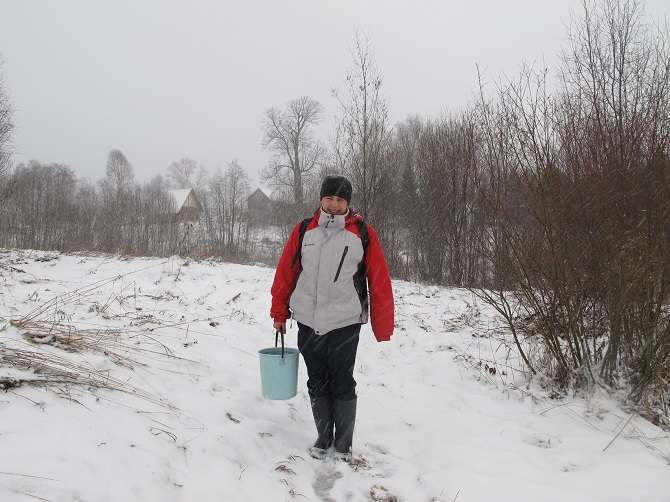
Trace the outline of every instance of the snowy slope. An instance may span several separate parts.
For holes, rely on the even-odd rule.
[[[316,437],[305,386],[306,374],[301,361],[298,396],[288,401],[271,401],[261,397],[258,350],[275,344],[269,313],[271,269],[203,261],[141,259],[34,252],[4,251],[0,254],[0,376],[7,390],[0,395],[0,501],[226,501],[343,500],[468,501],[670,501],[669,435],[640,417],[629,415],[599,389],[588,398],[549,399],[546,391],[527,384],[495,314],[465,291],[394,281],[397,304],[397,331],[390,343],[377,343],[367,325],[362,331],[356,370],[359,407],[354,442],[355,466],[310,458],[306,450]],[[295,325],[288,332],[287,343],[295,347]]]

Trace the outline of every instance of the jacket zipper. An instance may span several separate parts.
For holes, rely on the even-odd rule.
[[[333,282],[335,282],[338,280],[341,269],[346,255],[348,251],[348,246],[345,246],[343,252],[335,277]]]

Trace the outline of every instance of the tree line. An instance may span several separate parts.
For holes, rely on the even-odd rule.
[[[0,188],[4,196],[0,212],[0,233],[3,247],[50,250],[107,252],[141,256],[166,256],[177,254],[188,256],[214,256],[242,260],[253,255],[245,219],[249,177],[236,160],[230,162],[226,170],[210,177],[192,168],[198,164],[193,160],[186,158],[169,165],[167,177],[158,176],[146,183],[135,183],[133,166],[120,150],[112,150],[108,157],[105,177],[96,183],[78,178],[70,167],[59,164],[43,164],[36,161],[18,165],[2,178]],[[197,221],[179,218],[177,203],[169,190],[175,187],[195,188],[203,209]]]
[[[315,136],[324,108],[306,95],[264,113],[262,145],[273,154],[261,177],[273,188],[275,206],[258,220],[244,205],[249,189],[248,175],[237,164],[211,178],[202,177],[203,216],[196,228],[180,224],[157,226],[139,216],[153,214],[169,202],[158,179],[138,187],[122,168],[124,159],[110,156],[106,178],[96,186],[80,182],[66,166],[21,165],[2,179],[12,194],[3,201],[0,225],[5,245],[46,249],[89,249],[137,254],[180,253],[276,264],[283,242],[297,221],[317,206],[319,182],[326,173],[345,173],[354,184],[354,205],[377,230],[394,278],[470,288],[475,296],[495,307],[505,319],[528,370],[562,386],[626,385],[626,394],[658,421],[668,420],[670,360],[670,30],[647,19],[642,2],[635,0],[583,0],[581,15],[573,14],[557,68],[520,67],[517,77],[489,82],[481,72],[479,92],[464,109],[428,119],[416,116],[391,125],[381,75],[368,39],[358,32],[350,48],[353,64],[347,71],[344,88],[332,90],[341,108],[329,146]]]

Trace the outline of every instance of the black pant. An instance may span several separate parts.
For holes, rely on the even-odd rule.
[[[348,401],[356,398],[355,388],[356,384],[353,374],[361,324],[355,324],[333,330],[324,335],[316,335],[313,329],[298,322],[298,347],[306,364],[308,375],[307,390],[311,397],[331,396],[336,399],[343,401]]]

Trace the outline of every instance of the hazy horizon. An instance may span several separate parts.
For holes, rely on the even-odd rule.
[[[525,0],[502,2],[487,0],[457,4],[437,0],[417,3],[377,0],[318,3],[301,0],[278,2],[255,0],[242,3],[211,1],[85,1],[1,0],[0,5],[0,52],[4,58],[4,84],[15,107],[14,164],[35,160],[69,165],[78,176],[95,180],[103,178],[109,150],[121,149],[133,166],[139,183],[166,173],[169,164],[189,156],[213,174],[235,159],[250,174],[252,186],[258,186],[258,174],[270,155],[261,149],[263,113],[268,107],[284,108],[288,101],[306,95],[324,105],[324,121],[315,131],[326,140],[339,109],[330,89],[343,88],[347,69],[354,62],[348,48],[357,29],[370,37],[377,65],[384,76],[383,91],[388,101],[393,124],[413,115],[428,117],[464,107],[477,87],[478,66],[489,82],[514,76],[523,62],[550,68],[556,61],[572,11],[581,16],[580,0],[562,0],[550,3]],[[646,14],[656,19],[670,12],[668,3],[656,0],[646,2]]]

